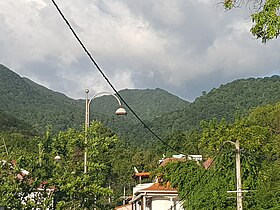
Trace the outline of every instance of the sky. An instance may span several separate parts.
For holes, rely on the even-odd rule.
[[[249,6],[227,11],[220,5],[221,0],[162,0],[158,1],[146,0],[55,0],[57,4],[83,43],[112,84],[117,90],[128,89],[148,89],[161,88],[185,100],[192,101],[204,91],[208,92],[213,88],[240,78],[263,77],[280,74],[280,40],[272,40],[265,44],[251,35],[250,30],[251,24],[250,13],[254,11]],[[104,91],[114,92],[96,68],[75,38],[55,8],[51,0],[0,0],[0,63],[4,65],[23,77],[27,77],[37,83],[76,99],[85,98],[85,88],[90,89],[90,96]]]

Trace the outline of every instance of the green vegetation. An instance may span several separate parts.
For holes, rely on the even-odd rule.
[[[163,154],[170,156],[176,152],[186,154],[201,154],[206,158],[215,158],[214,164],[207,170],[193,162],[168,164],[163,170],[166,179],[179,189],[181,199],[185,201],[184,205],[189,209],[235,209],[235,199],[228,199],[227,190],[235,190],[235,155],[233,146],[223,142],[240,140],[242,151],[241,157],[243,189],[254,190],[244,194],[244,209],[279,209],[280,159],[280,103],[280,76],[253,79],[253,78],[237,80],[213,89],[208,93],[205,92],[192,103],[183,100],[161,89],[149,90],[121,90],[120,94],[145,123],[172,148],[168,147],[157,140],[132,114],[125,106],[129,115],[121,117],[111,115],[118,107],[114,97],[104,96],[94,99],[91,104],[90,120],[93,120],[89,132],[89,173],[83,175],[84,131],[84,117],[85,101],[71,99],[62,94],[54,92],[14,73],[5,67],[0,65],[0,159],[9,161],[18,160],[12,169],[9,164],[2,164],[0,174],[0,205],[13,207],[13,209],[29,209],[33,207],[41,208],[48,205],[55,198],[57,209],[64,209],[70,206],[80,209],[88,208],[109,209],[122,203],[123,188],[131,194],[132,188],[137,182],[131,178],[134,166],[140,171],[153,171],[156,167]],[[43,189],[51,188],[55,189],[54,194],[40,193],[37,202],[27,199],[24,206],[19,200],[19,196],[24,199],[43,182]],[[31,174],[21,179],[16,179],[21,169],[27,169]],[[53,158],[58,154],[63,160],[58,164]],[[2,146],[5,140],[8,155]]]
[[[69,129],[53,135],[48,127],[43,137],[30,137],[19,134],[4,133],[0,134],[0,138],[6,139],[6,145],[9,152],[7,155],[3,147],[1,153],[0,159],[8,162],[1,165],[0,176],[1,183],[0,192],[0,206],[8,206],[14,209],[30,209],[34,207],[44,209],[54,201],[57,209],[66,209],[70,207],[78,209],[90,209],[94,208],[106,210],[118,205],[122,202],[121,197],[123,193],[123,187],[126,187],[127,192],[131,193],[132,187],[137,183],[131,179],[134,166],[143,171],[149,171],[156,167],[158,157],[150,151],[145,151],[127,144],[99,122],[92,122],[88,132],[88,172],[84,175],[83,168],[85,141],[84,131]],[[29,195],[35,192],[39,186],[43,189],[36,198],[30,199]],[[30,174],[20,178],[21,169],[28,170]],[[61,162],[56,162],[53,158],[58,155],[61,157]],[[16,160],[16,164],[11,167],[12,160]],[[55,190],[48,194],[49,189]],[[109,198],[111,198],[111,203],[107,203]],[[24,199],[24,203],[19,201]],[[2,141],[0,146],[4,144]]]
[[[165,178],[171,181],[172,185],[178,188],[186,209],[236,209],[236,200],[228,198],[236,196],[229,194],[226,192],[236,190],[235,161],[235,147],[230,144],[225,144],[227,140],[234,142],[239,139],[242,150],[241,156],[242,184],[244,189],[249,191],[243,194],[243,201],[244,209],[278,209],[280,206],[280,175],[279,171],[280,163],[280,146],[279,141],[280,135],[279,131],[280,119],[280,102],[275,105],[269,105],[252,110],[248,116],[243,118],[237,118],[234,122],[229,123],[224,120],[219,121],[215,120],[208,122],[203,122],[200,137],[196,143],[203,156],[214,160],[210,168],[206,169],[202,165],[192,161],[173,163],[162,169],[161,173],[165,174]]]
[[[279,101],[280,80],[280,76],[271,76],[273,77],[253,79],[255,78],[237,80],[231,83],[215,88],[199,97],[192,103],[183,100],[161,89],[149,90],[123,90],[119,93],[144,122],[156,133],[162,138],[166,138],[171,132],[183,132],[194,128],[197,129],[202,120],[210,120],[214,118],[232,121],[236,114],[243,115],[247,113],[250,108],[274,103]],[[73,100],[60,93],[54,92],[31,81],[25,78],[20,77],[4,66],[0,66],[0,114],[3,112],[8,115],[17,119],[40,133],[43,133],[47,125],[51,125],[54,133],[69,128],[80,129],[84,122],[85,102],[82,100]],[[115,110],[119,107],[113,96],[103,96],[97,98],[92,101],[91,106],[90,119],[98,120],[122,137],[134,144],[140,145],[153,146],[157,141],[126,107],[129,115],[121,117],[114,116]]]
[[[83,123],[81,114],[84,107],[80,102],[69,98],[62,94],[50,90],[42,86],[38,85],[30,80],[25,78],[22,78],[4,66],[0,64],[0,110],[32,126],[33,129],[43,133],[46,125],[53,125],[54,131],[65,130],[70,127],[77,128]]]
[[[42,133],[47,125],[52,125],[53,131],[57,132],[61,130],[67,130],[67,128],[74,128],[78,129],[84,124],[85,100],[73,100],[60,93],[55,92],[37,84],[26,78],[22,78],[4,66],[0,64],[0,110],[30,125],[39,132]],[[167,113],[175,109],[181,109],[189,103],[161,89],[154,90],[124,90],[119,92],[122,96],[141,118],[149,124],[154,118]],[[136,130],[135,135],[139,127],[139,123],[136,118],[132,115],[128,109],[128,117],[120,118],[113,116],[118,105],[113,96],[102,96],[93,100],[91,104],[91,119],[96,119],[102,122],[113,130],[118,132],[127,134],[132,130]],[[146,132],[143,128],[141,132]],[[80,97],[86,97],[82,95]]]
[[[88,131],[88,173],[84,174],[82,169],[84,144],[84,134],[73,129],[68,130],[52,137],[48,129],[44,137],[36,139],[40,142],[40,150],[37,154],[34,150],[17,157],[17,163],[11,168],[8,163],[2,165],[0,196],[0,204],[15,209],[30,209],[33,207],[44,209],[51,204],[51,200],[55,199],[56,209],[63,209],[71,207],[92,209],[94,207],[99,207],[103,205],[98,202],[104,196],[107,198],[112,192],[106,186],[106,179],[109,169],[108,161],[106,158],[109,148],[117,141],[116,135],[113,134],[99,123],[92,123]],[[40,186],[43,191],[35,201],[28,196]],[[31,173],[20,178],[21,173],[20,169],[25,169]],[[57,155],[61,155],[61,162],[57,163],[53,158]],[[19,153],[21,153],[20,148],[12,148]],[[48,195],[48,189],[55,190]],[[24,200],[26,205],[19,201]]]
[[[251,16],[252,21],[254,24],[251,29],[251,33],[256,37],[261,39],[263,43],[264,43],[279,36],[280,26],[280,19],[279,14],[280,4],[279,0],[255,0],[251,1],[249,0],[245,1],[241,0],[224,0],[224,6],[226,9],[230,9],[237,8],[243,5],[244,4],[248,7],[249,7],[253,10]]]
[[[12,133],[16,133],[18,132],[24,134],[31,134],[29,135],[35,134],[35,130],[34,132],[31,128],[33,127],[30,125],[29,125],[23,121],[20,120],[11,115],[6,113],[2,111],[0,111],[0,130]]]
[[[236,115],[242,116],[247,114],[249,109],[268,104],[272,104],[280,101],[280,76],[273,76],[271,77],[254,79],[254,78],[236,80],[236,81],[223,85],[218,88],[213,88],[210,92],[199,97],[192,103],[181,110],[176,110],[167,114],[154,119],[153,126],[155,130],[162,134],[166,132],[168,133],[172,132],[189,130],[193,128],[198,129],[202,120],[207,121],[215,118],[220,121],[223,117],[231,123]]]

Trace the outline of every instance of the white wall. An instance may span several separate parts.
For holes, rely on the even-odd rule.
[[[152,200],[152,210],[168,210],[172,208],[170,207],[173,207],[172,210],[176,209],[177,210],[183,210],[183,209],[179,203],[178,205],[178,199],[169,197],[171,198],[165,197],[166,198],[160,197],[153,197]]]

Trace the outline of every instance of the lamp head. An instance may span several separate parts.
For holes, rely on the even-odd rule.
[[[120,116],[125,115],[127,115],[127,113],[125,109],[123,107],[119,107],[116,111],[116,115]]]
[[[58,155],[54,157],[54,158],[56,162],[60,162],[61,160],[61,156]]]

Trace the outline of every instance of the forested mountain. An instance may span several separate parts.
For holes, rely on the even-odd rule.
[[[168,92],[159,88],[154,89],[147,89],[143,90],[135,89],[127,89],[119,91],[119,93],[122,97],[127,103],[135,112],[139,117],[145,120],[151,121],[155,118],[168,113],[172,111],[181,109],[189,105],[190,103],[176,96],[175,96]],[[91,101],[96,105],[93,105],[93,111],[101,113],[105,113],[112,116],[112,111],[117,108],[117,104],[114,98],[109,96],[104,96],[99,98],[95,101]],[[138,121],[133,115],[127,120],[134,121]],[[128,115],[132,114],[128,108],[127,110]],[[124,107],[126,107],[124,103],[122,103]]]
[[[279,104],[272,105],[280,101],[280,76],[261,78],[240,79],[213,89],[209,93],[205,92],[192,103],[183,100],[161,89],[131,90],[122,90],[118,93],[134,111],[165,143],[156,144],[157,140],[136,118],[126,106],[122,103],[128,112],[127,116],[115,116],[114,112],[118,108],[118,104],[113,96],[103,96],[92,99],[90,113],[90,120],[96,119],[103,123],[93,122],[89,129],[89,162],[90,180],[97,181],[101,186],[85,193],[83,184],[89,182],[87,174],[82,173],[85,144],[85,133],[82,127],[84,123],[85,111],[85,99],[75,100],[60,93],[52,91],[46,88],[18,75],[4,66],[0,64],[0,146],[6,141],[7,151],[0,153],[3,160],[17,159],[19,166],[30,171],[32,175],[42,181],[48,181],[56,186],[61,186],[59,198],[61,205],[83,204],[87,205],[90,200],[84,198],[84,193],[91,198],[95,197],[89,193],[97,195],[99,209],[110,209],[122,203],[121,198],[124,187],[129,192],[136,183],[131,177],[134,166],[140,171],[150,171],[155,169],[162,154],[171,155],[178,151],[184,154],[201,154],[205,157],[213,157],[217,154],[217,150],[224,141],[240,139],[245,152],[242,157],[245,164],[243,173],[244,189],[260,189],[264,188],[263,192],[279,189],[280,175],[274,176],[279,168]],[[226,190],[234,187],[234,160],[231,145],[218,159],[221,163],[217,162],[207,177],[213,177],[213,182],[201,182],[196,186],[185,186],[191,183],[195,183],[201,179],[200,175],[205,173],[204,168],[199,168],[189,173],[192,168],[189,163],[179,167],[183,172],[172,167],[167,174],[179,190],[183,200],[189,189],[194,189],[195,196],[186,198],[194,201],[189,204],[199,202],[204,198],[210,198],[200,203],[206,206],[197,209],[203,209],[212,204],[214,210],[217,205],[222,205],[221,209],[226,209],[234,203],[226,200]],[[16,175],[7,169],[7,174],[2,173],[0,188],[0,206],[15,204],[10,198],[15,198],[15,190],[29,189],[29,180],[22,186],[18,186],[11,183]],[[279,202],[279,198],[268,199],[273,193],[268,195],[257,193],[254,200],[268,201],[269,206],[275,207]],[[247,198],[246,207],[251,206],[267,209],[265,202],[257,202],[249,203]],[[53,158],[57,155],[62,155],[62,164],[54,163]],[[77,192],[77,199],[72,201],[71,192]],[[112,196],[113,203],[108,206],[108,194]],[[212,191],[219,191],[218,196],[212,197]],[[108,182],[114,193],[107,191]],[[46,125],[52,125],[52,129],[46,129]],[[266,180],[265,184],[261,184],[264,176]],[[180,181],[185,180],[194,180],[190,182]],[[248,110],[258,106],[256,110]],[[228,167],[221,171],[220,167]],[[263,108],[259,106],[270,104]],[[267,173],[272,180],[267,179]],[[178,185],[176,179],[183,185]],[[236,119],[235,115],[242,116]],[[91,201],[91,206],[96,202]],[[194,166],[199,167],[195,162]],[[18,207],[14,209],[23,209]]]
[[[28,123],[40,131],[44,131],[46,125],[51,125],[55,131],[64,130],[71,127],[78,128],[83,125],[84,121],[85,105],[85,100],[76,100],[69,98],[63,94],[52,91],[26,78],[21,77],[1,64],[0,69],[0,110],[4,111],[12,116]],[[151,121],[156,117],[177,109],[181,109],[189,104],[189,103],[161,89],[153,90],[123,90],[119,92],[125,100],[136,113],[145,121]],[[115,129],[125,126],[128,124],[138,123],[136,119],[127,108],[128,115],[124,118],[120,119],[114,116],[114,112],[118,108],[118,104],[114,97],[105,95],[94,99],[91,103],[91,120],[94,119],[101,121]],[[119,129],[124,131],[125,129]]]
[[[121,90],[119,93],[139,117],[158,135],[163,138],[170,132],[188,130],[192,128],[198,128],[201,121],[215,118],[219,119],[224,118],[231,121],[236,114],[243,115],[251,108],[267,104],[272,104],[280,100],[280,76],[271,76],[273,77],[259,78],[240,79],[213,89],[208,93],[204,93],[193,102],[191,103],[177,97],[161,89],[131,90]],[[84,123],[85,101],[72,99],[60,93],[52,91],[46,88],[18,75],[1,64],[0,69],[0,111],[32,126],[39,131],[44,131],[46,125],[52,125],[54,131],[64,130],[68,128],[81,128]],[[105,95],[92,100],[91,104],[90,119],[96,119],[123,136],[129,141],[147,145],[155,143],[155,137],[143,126],[123,103],[129,115],[120,117],[114,115],[115,110],[118,108],[118,104],[112,96]]]
[[[157,89],[135,90],[121,90],[119,93],[126,102],[133,110],[137,115],[145,124],[146,126],[153,127],[153,120],[163,115],[167,115],[175,110],[179,110],[183,109],[191,104],[190,103],[178,97],[173,95],[162,89],[156,88]],[[129,141],[139,144],[143,145],[148,146],[155,143],[154,138],[147,130],[143,124],[135,117],[127,107],[123,104],[124,107],[127,111],[127,116],[114,116],[113,114],[118,107],[116,102],[114,98],[109,96],[99,97],[97,101],[92,101],[92,108],[93,112],[92,117],[99,120],[112,129],[124,137]],[[108,115],[104,115],[105,112]]]
[[[9,114],[29,124],[39,131],[43,131],[46,125],[52,125],[58,129],[65,129],[69,127],[77,127],[77,125],[82,123],[78,110],[82,110],[81,102],[71,99],[60,93],[52,91],[44,87],[37,84],[26,78],[21,77],[1,64],[0,69],[0,110],[4,111]]]
[[[11,133],[16,132],[31,135],[36,134],[35,130],[32,129],[32,126],[23,121],[18,119],[13,116],[2,111],[0,111],[0,130],[3,131]]]
[[[167,115],[163,115],[155,119],[154,124],[154,129],[160,131],[160,133],[164,131],[187,130],[194,127],[197,128],[202,120],[207,121],[214,118],[220,119],[225,118],[226,120],[233,121],[235,115],[243,115],[248,113],[249,109],[268,104],[273,104],[280,101],[280,76],[271,76],[273,77],[259,78],[240,79],[224,85],[222,85],[218,88],[214,88],[208,93],[203,93],[203,95],[195,99],[195,101],[181,110],[175,110]]]
[[[226,120],[233,121],[236,115],[242,116],[248,113],[249,109],[268,104],[273,104],[280,101],[280,76],[271,76],[273,77],[259,78],[240,79],[221,86],[218,88],[214,88],[208,93],[205,92],[192,103],[185,102],[177,99],[173,104],[169,102],[169,99],[162,97],[162,102],[157,103],[158,111],[153,110],[149,118],[149,109],[143,110],[141,105],[146,102],[147,102],[150,107],[155,107],[154,102],[158,102],[158,99],[150,101],[148,101],[151,93],[159,93],[163,91],[159,89],[153,90],[130,90],[120,91],[120,92],[132,107],[136,112],[153,131],[162,138],[171,132],[181,131],[185,131],[193,128],[198,129],[201,121],[207,121],[215,118],[219,120],[225,118]],[[155,137],[145,129],[143,125],[139,122],[127,117],[125,119],[114,118],[114,120],[109,118],[106,120],[99,119],[120,133],[124,133],[127,138],[143,145],[149,146],[155,141]],[[162,109],[164,102],[169,104]],[[140,98],[138,95],[139,93],[145,97]],[[176,102],[180,105],[175,106]],[[159,113],[153,115],[152,113]],[[171,100],[175,98],[170,98]]]

